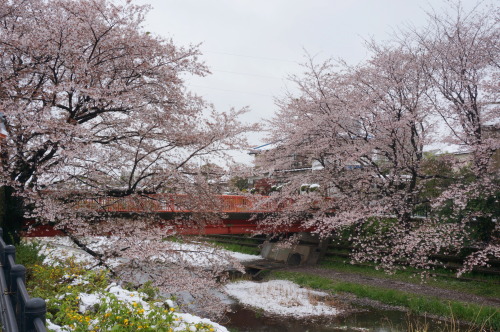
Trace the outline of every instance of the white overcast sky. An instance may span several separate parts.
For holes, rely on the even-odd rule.
[[[302,73],[300,63],[304,61],[305,50],[319,59],[325,59],[329,57],[341,58],[353,64],[363,61],[368,55],[364,47],[364,40],[372,38],[378,41],[389,39],[392,31],[405,25],[423,26],[426,22],[425,10],[433,8],[440,11],[451,7],[443,0],[135,0],[139,4],[150,4],[152,9],[147,16],[145,26],[146,30],[171,39],[178,45],[201,44],[202,59],[210,68],[212,75],[202,78],[190,78],[187,82],[188,87],[221,110],[249,106],[251,111],[246,118],[247,121],[261,121],[272,116],[276,109],[273,98],[283,96],[285,89],[293,89],[293,85],[286,80],[288,75]],[[252,135],[249,142],[255,146],[263,143],[263,135]],[[464,8],[472,8],[477,2],[473,0],[463,0]],[[495,3],[495,0],[485,0],[483,4]]]

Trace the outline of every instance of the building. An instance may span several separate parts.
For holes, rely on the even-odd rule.
[[[4,122],[4,116],[2,112],[0,112],[0,139],[2,139],[6,138],[6,134],[7,134]]]

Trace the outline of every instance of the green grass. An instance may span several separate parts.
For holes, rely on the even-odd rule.
[[[225,237],[223,236],[219,237],[215,236],[206,236],[208,240],[218,242],[218,240],[223,240],[220,242],[226,241],[230,241],[237,242],[243,244],[249,244],[254,245],[263,242],[263,239],[247,236],[242,235],[242,236],[233,237],[229,236]]]
[[[163,237],[163,241],[165,241],[177,243],[183,243],[185,242],[183,237],[179,236],[169,236],[164,238]]]
[[[235,244],[220,242],[215,239],[202,239],[207,242],[215,245],[219,247],[230,251],[254,255],[260,255],[260,249],[256,247],[252,247],[243,245]],[[164,239],[166,241],[181,243],[185,242],[183,237],[171,236]],[[238,239],[239,242],[244,243],[254,244],[256,241],[250,238],[248,240],[242,239]],[[196,237],[188,237],[186,238],[192,239]]]
[[[40,247],[38,243],[34,242],[24,242],[22,241],[16,245],[16,263],[26,266],[26,277],[29,282],[32,279],[33,269],[34,266],[43,264],[44,256],[39,254]]]
[[[480,275],[481,281],[466,281],[453,278],[453,272],[442,269],[437,269],[433,272],[445,275],[448,277],[437,276],[433,278],[426,278],[425,283],[430,286],[458,291],[486,297],[500,298],[500,289],[499,278],[494,276],[488,276]],[[422,282],[419,275],[420,271],[413,269],[399,270],[394,274],[390,275],[384,272],[368,266],[353,265],[339,261],[328,260],[321,263],[321,266],[327,268],[342,272],[359,274],[373,277],[389,279],[418,284]],[[475,275],[465,275],[465,277],[478,277]]]
[[[277,279],[284,279],[292,281],[302,286],[335,292],[344,292],[353,294],[359,297],[367,298],[379,301],[385,304],[396,306],[403,306],[408,308],[413,312],[421,314],[426,313],[430,313],[441,316],[449,317],[474,323],[478,325],[486,324],[484,325],[496,330],[500,330],[500,310],[493,307],[474,305],[476,304],[468,304],[456,301],[446,301],[431,297],[426,297],[405,292],[382,288],[346,282],[341,282],[326,278],[303,273],[279,271],[273,271],[270,278]]]
[[[215,241],[208,241],[211,243],[215,244],[220,247],[227,250],[235,252],[244,253],[244,254],[259,255],[260,253],[260,249],[256,247],[252,247],[235,244],[224,243]]]
[[[34,242],[25,242],[21,241],[20,243],[16,245],[16,263],[22,265],[29,266],[42,263],[45,257],[39,254],[40,247],[38,243]]]

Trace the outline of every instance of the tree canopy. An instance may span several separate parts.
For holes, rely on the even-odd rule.
[[[271,134],[269,138],[277,147],[262,154],[261,159],[267,160],[267,167],[262,168],[269,174],[286,174],[282,189],[269,199],[283,202],[287,213],[268,218],[267,225],[273,227],[295,220],[323,236],[338,234],[347,228],[355,249],[352,258],[357,261],[376,261],[389,270],[397,264],[425,267],[432,265],[431,253],[456,251],[465,245],[478,247],[478,253],[469,257],[468,267],[486,262],[488,255],[499,256],[499,235],[498,222],[490,230],[487,242],[474,241],[469,230],[480,215],[493,224],[498,217],[488,209],[481,211],[469,208],[472,201],[495,197],[499,190],[498,167],[492,159],[500,147],[498,134],[500,119],[498,79],[499,75],[499,8],[478,8],[466,13],[458,2],[449,13],[430,12],[427,27],[402,29],[386,42],[366,42],[371,55],[368,60],[355,66],[331,59],[321,63],[308,56],[303,75],[290,77],[299,90],[278,100],[279,111],[270,122]],[[447,172],[442,172],[443,167],[432,167],[427,156],[428,146],[454,144],[462,155],[440,156],[434,166],[449,164]],[[314,167],[310,172],[290,172],[290,158],[306,158]],[[297,190],[305,183],[319,185],[321,190],[309,193]],[[423,194],[432,184],[444,186],[432,195]],[[415,218],[415,213],[424,207],[431,213],[422,218]],[[320,193],[333,199],[321,199]],[[311,215],[304,221],[304,211]]]
[[[241,134],[255,127],[239,122],[239,117],[246,109],[221,112],[186,88],[184,81],[186,75],[206,76],[210,71],[200,59],[197,45],[182,47],[169,40],[148,32],[142,26],[149,7],[105,0],[8,0],[0,2],[0,107],[7,137],[1,141],[1,184],[11,189],[12,196],[22,200],[26,216],[53,223],[71,234],[93,234],[94,229],[121,237],[119,248],[110,248],[102,259],[116,255],[126,256],[131,263],[152,264],[144,255],[157,256],[169,251],[168,243],[161,242],[166,233],[150,227],[152,220],[159,224],[165,222],[153,215],[130,216],[126,218],[96,212],[100,207],[95,205],[86,210],[78,203],[85,199],[93,199],[97,205],[99,197],[121,197],[159,193],[180,193],[190,195],[194,199],[183,202],[203,211],[204,206],[214,207],[210,187],[198,166],[211,161],[231,149],[246,147],[245,139]],[[198,275],[191,268],[184,279],[171,276],[154,280],[158,286],[169,284],[171,292],[176,287],[203,287],[197,277],[210,275],[201,268]]]

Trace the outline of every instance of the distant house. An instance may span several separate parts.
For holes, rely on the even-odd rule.
[[[310,172],[317,169],[314,160],[309,156],[294,154],[290,155],[285,162],[282,161],[280,169],[275,169],[271,172],[262,170],[267,152],[277,148],[277,143],[269,143],[250,149],[248,154],[254,156],[254,166],[258,174],[250,178],[249,179],[249,185],[255,185],[259,180],[266,179],[272,179],[272,183],[278,185],[286,180],[286,179],[290,173],[294,174],[299,173]]]
[[[456,160],[466,164],[471,162],[472,158],[471,154],[471,150],[466,147],[457,145],[440,143],[439,142],[428,146],[424,147],[424,151],[431,153],[435,155],[444,155],[448,154],[453,156]],[[484,140],[488,140],[492,139],[497,141],[496,149],[493,150],[492,155],[490,161],[493,170],[498,174],[495,175],[499,176],[498,171],[500,168],[500,148],[500,125],[485,125],[482,127],[483,137]]]
[[[266,154],[275,149],[279,149],[279,144],[275,142],[261,145],[251,149],[248,154],[254,156],[255,175],[249,178],[249,185],[254,187],[263,186],[263,183],[270,186],[279,187],[281,184],[286,183],[288,178],[293,175],[321,170],[323,166],[320,162],[316,160],[312,154],[297,154],[293,153],[287,156],[286,160],[280,160],[280,167],[269,170],[263,169],[266,164]],[[470,162],[472,157],[470,151],[465,148],[458,145],[448,144],[437,142],[436,143],[425,146],[423,151],[436,155],[451,155],[455,160],[460,161],[462,165]],[[484,138],[500,141],[500,127],[496,125],[483,126]],[[500,162],[500,149],[497,148],[491,157],[491,163],[493,171],[499,176]],[[364,168],[361,164],[353,162],[351,164],[343,166],[348,170],[354,170]],[[383,158],[378,161],[384,163]],[[374,158],[380,155],[375,153]]]
[[[2,116],[0,113],[0,139],[3,139],[7,137],[7,131],[5,129],[5,125],[3,123],[1,115]]]
[[[0,139],[2,139],[6,138],[6,133],[7,135],[6,129],[4,123],[4,116],[2,112],[0,112]]]
[[[493,153],[491,160],[493,167],[497,172],[497,176],[499,176],[498,171],[499,169],[500,171],[500,148],[498,148],[500,145],[500,126],[498,125],[495,126],[493,125],[489,126],[487,126],[483,127],[483,131],[485,139],[493,139],[497,141],[497,148]]]

